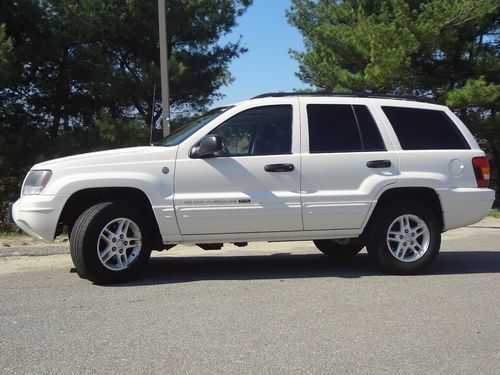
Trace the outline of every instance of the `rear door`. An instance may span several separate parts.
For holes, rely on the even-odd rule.
[[[301,98],[302,142],[302,202],[304,230],[350,229],[361,228],[376,195],[385,186],[396,182],[399,168],[399,160],[385,128],[376,126],[377,115],[372,111],[367,101],[349,98],[310,98]]]

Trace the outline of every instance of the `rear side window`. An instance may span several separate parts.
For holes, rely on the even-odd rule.
[[[470,149],[470,147],[462,134],[453,122],[445,112],[437,110],[383,106],[382,108],[393,127],[403,150],[449,149]]]
[[[362,105],[353,105],[354,112],[356,117],[361,134],[364,151],[386,151],[386,149],[377,125],[374,120],[370,112],[366,106]]]
[[[385,147],[377,126],[370,113],[367,107],[363,105],[352,105],[309,104],[307,107],[309,138],[309,147],[310,153],[332,153],[347,152],[370,151],[386,151]]]

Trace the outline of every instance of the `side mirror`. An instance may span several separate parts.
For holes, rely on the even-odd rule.
[[[198,146],[193,147],[189,155],[193,158],[203,158],[219,156],[223,156],[224,154],[222,139],[217,135],[209,134],[202,138]]]

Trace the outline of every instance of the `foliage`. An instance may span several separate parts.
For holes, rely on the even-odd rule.
[[[22,237],[26,235],[22,233],[17,231],[0,231],[0,239],[7,238],[18,237]]]
[[[447,95],[446,102],[447,105],[458,110],[467,121],[472,131],[480,137],[479,142],[483,148],[487,150],[493,161],[496,168],[497,190],[498,192],[498,182],[500,162],[500,84],[487,82],[482,75],[479,79],[471,79],[467,80],[464,86],[453,90]]]
[[[101,110],[96,120],[96,128],[98,137],[101,139],[105,148],[114,147],[122,147],[131,146],[138,143],[143,145],[148,143],[149,135],[149,129],[141,124],[140,120],[134,118],[130,120],[119,118],[115,118],[114,119],[108,108]]]
[[[8,33],[14,42],[17,67],[16,76],[1,93],[11,98],[15,96],[38,109],[48,124],[50,135],[57,135],[61,128],[71,126],[91,126],[102,107],[108,107],[114,117],[136,114],[148,125],[152,112],[156,120],[160,114],[159,95],[153,108],[152,87],[160,80],[157,14],[157,1],[130,0],[126,2],[119,0],[82,0],[77,2],[69,0],[25,0],[23,1],[4,1],[0,7],[0,21],[6,23]],[[250,4],[250,0],[220,0],[212,2],[202,2],[195,0],[171,0],[167,2],[168,32],[168,50],[172,108],[195,109],[208,105],[219,96],[217,90],[232,79],[227,69],[229,62],[245,50],[237,43],[229,43],[223,46],[217,45],[218,39],[235,25],[236,19]]]
[[[454,109],[471,128],[491,157],[495,176],[500,174],[500,7],[498,0],[345,0],[341,1],[325,0],[293,0],[287,15],[290,23],[298,28],[304,38],[305,52],[292,51],[292,55],[299,61],[299,77],[304,81],[322,89],[344,92],[362,91],[375,93],[424,96]]]
[[[0,23],[0,86],[5,79],[8,73],[8,69],[10,66],[10,60],[12,52],[12,39],[7,37],[5,30],[5,25]]]
[[[75,153],[122,146],[148,144],[150,123],[156,124],[161,114],[161,96],[158,92],[153,102],[153,86],[160,87],[160,70],[157,1],[121,0],[5,0],[0,3],[0,205],[16,198],[24,173],[36,162]],[[240,42],[220,44],[219,39],[234,27],[237,19],[251,5],[251,0],[167,0],[168,50],[170,85],[170,100],[173,112],[199,112],[220,97],[219,88],[232,80],[227,65],[245,51]],[[162,134],[158,128],[153,133],[157,138]]]
[[[487,216],[489,217],[496,218],[500,218],[500,211],[493,210],[489,212]]]

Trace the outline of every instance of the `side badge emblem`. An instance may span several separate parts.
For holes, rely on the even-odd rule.
[[[169,168],[167,167],[163,167],[162,169],[162,173],[164,174],[168,174],[169,172]]]

